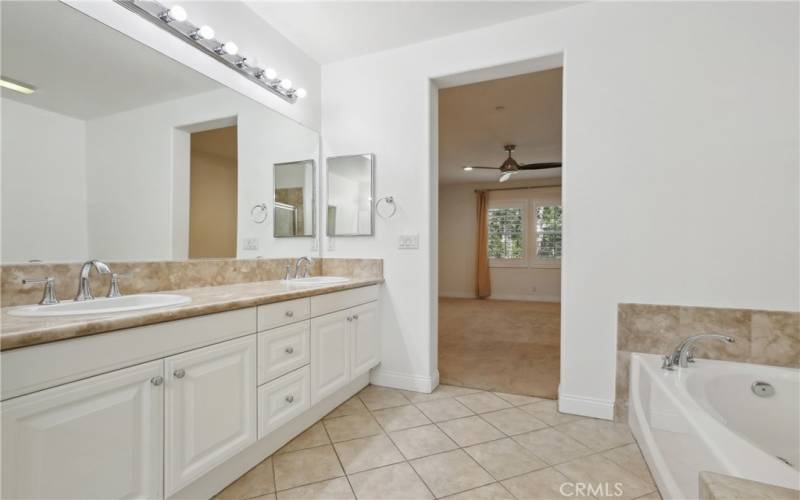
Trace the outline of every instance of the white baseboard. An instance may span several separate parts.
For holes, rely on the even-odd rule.
[[[614,416],[614,400],[603,400],[595,398],[562,394],[560,392],[558,402],[558,408],[559,412],[609,420],[613,420]]]
[[[437,370],[434,375],[429,377],[385,370],[379,367],[372,372],[370,378],[370,382],[374,385],[419,392],[428,393],[432,392],[439,385],[439,375]]]
[[[556,295],[523,294],[493,294],[488,298],[491,300],[506,300],[525,301],[548,302],[560,302],[560,296]]]
[[[470,292],[452,291],[439,291],[438,297],[443,298],[476,298],[475,294]]]
[[[508,300],[525,301],[548,302],[560,302],[560,295],[530,294],[501,294],[492,294],[489,298],[489,300]],[[475,294],[473,293],[454,291],[440,291],[438,296],[441,298],[476,298]]]

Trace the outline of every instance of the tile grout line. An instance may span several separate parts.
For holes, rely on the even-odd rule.
[[[363,401],[357,392],[353,397],[357,397],[359,401],[363,404],[367,414],[377,423],[381,433],[344,440],[334,443],[327,428],[323,422],[327,420],[333,420],[362,413],[360,411],[328,419],[323,418],[319,420],[327,436],[329,443],[296,450],[289,453],[327,446],[331,446],[343,473],[341,477],[345,477],[352,493],[356,496],[350,480],[350,476],[345,469],[335,445],[360,439],[382,436],[386,436],[402,457],[403,461],[367,469],[352,473],[356,474],[376,470],[404,463],[408,465],[433,497],[437,498],[428,485],[412,465],[411,461],[444,454],[461,449],[472,461],[492,478],[493,482],[451,494],[455,495],[470,491],[492,484],[498,484],[513,497],[512,493],[506,489],[502,482],[523,476],[531,473],[548,469],[552,469],[570,479],[570,477],[560,471],[556,467],[572,461],[599,455],[634,444],[637,446],[637,450],[641,455],[641,450],[635,440],[606,449],[597,451],[590,448],[584,443],[567,434],[566,435],[591,451],[591,453],[569,460],[555,464],[550,464],[532,450],[524,446],[523,447],[547,466],[537,469],[502,479],[498,479],[473,457],[465,448],[472,447],[488,443],[509,439],[519,445],[515,438],[522,435],[544,430],[551,429],[563,432],[559,427],[573,423],[567,422],[551,425],[526,412],[531,418],[544,424],[546,427],[516,434],[507,434],[482,417],[486,414],[535,404],[542,401],[528,402],[519,405],[515,405],[499,396],[494,395],[512,406],[508,408],[503,408],[480,413],[473,412],[472,415],[462,416],[440,421],[432,421],[428,423],[389,431],[375,416],[375,412],[385,410],[411,406],[427,418],[431,418],[416,406],[421,403],[414,403],[401,393],[399,394],[408,402],[404,404],[382,408],[371,409]],[[456,446],[456,448],[418,457],[410,460],[397,445],[391,435],[392,432],[398,432],[423,427],[433,425]],[[476,443],[466,446],[462,446],[446,433],[440,424],[461,419],[476,417],[502,434],[501,438]],[[274,459],[277,452],[268,458],[273,458],[272,463],[274,495],[278,493]],[[292,489],[330,481],[337,478],[333,478],[308,483],[279,491],[283,492]],[[648,483],[654,486],[654,490],[648,491],[645,495],[658,491],[648,466],[649,479]],[[456,397],[447,395],[433,401],[442,401],[446,399],[454,400],[463,405]],[[623,466],[607,457],[602,457],[620,467]],[[399,393],[399,389],[386,388],[387,390]],[[590,417],[580,417],[581,419],[596,420]],[[481,392],[491,393],[488,391],[477,391],[473,394]],[[467,407],[468,411],[473,409]],[[640,478],[636,477],[641,481],[645,482]],[[612,421],[608,423],[618,423]]]
[[[384,431],[386,436],[404,459],[402,463],[406,464],[420,481],[421,483],[431,495],[431,497],[435,499],[437,498],[429,486],[419,474],[410,462],[402,450],[392,438],[389,432],[387,432],[375,416],[372,410],[364,403],[364,405],[372,417]],[[417,407],[410,403],[410,401],[405,396],[401,394],[402,397],[408,401],[410,405],[420,411]]]
[[[333,450],[341,469],[344,476],[347,482],[351,492],[354,498],[357,498],[357,496],[348,475],[346,470],[342,462],[338,452],[327,428],[324,424],[322,426],[325,431],[327,437],[330,442],[330,445]]]

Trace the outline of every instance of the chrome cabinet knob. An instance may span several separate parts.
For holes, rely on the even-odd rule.
[[[173,376],[176,378],[180,379],[184,378],[185,374],[186,374],[184,369],[178,369],[173,372]]]
[[[160,386],[163,382],[163,377],[161,376],[156,376],[152,378],[151,377],[150,381],[152,385],[156,386]]]
[[[285,349],[285,352],[288,354],[292,354],[294,351],[293,347],[290,346]]]
[[[294,396],[292,395],[287,395],[285,398],[285,399],[288,403],[292,403],[294,400]]]
[[[286,311],[285,314],[286,316],[292,318],[294,314],[293,311],[289,310],[290,311]]]
[[[359,319],[359,315],[358,314],[354,314],[353,317],[353,319],[357,320]]]
[[[347,319],[348,322],[352,322],[354,318],[352,317],[354,316],[348,316]]]

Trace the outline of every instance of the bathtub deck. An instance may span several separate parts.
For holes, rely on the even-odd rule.
[[[754,499],[765,500],[796,500],[800,498],[800,491],[735,477],[709,472],[700,472],[700,500],[750,500]]]

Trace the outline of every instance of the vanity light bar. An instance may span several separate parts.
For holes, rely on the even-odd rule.
[[[289,78],[278,78],[276,71],[271,68],[262,68],[255,60],[239,54],[239,47],[230,40],[222,42],[216,39],[214,30],[206,25],[198,27],[189,21],[186,10],[177,4],[169,9],[156,0],[113,0],[118,4],[135,13],[236,71],[243,76],[291,103],[295,103],[298,98],[303,98],[308,94],[304,88],[294,88]]]

